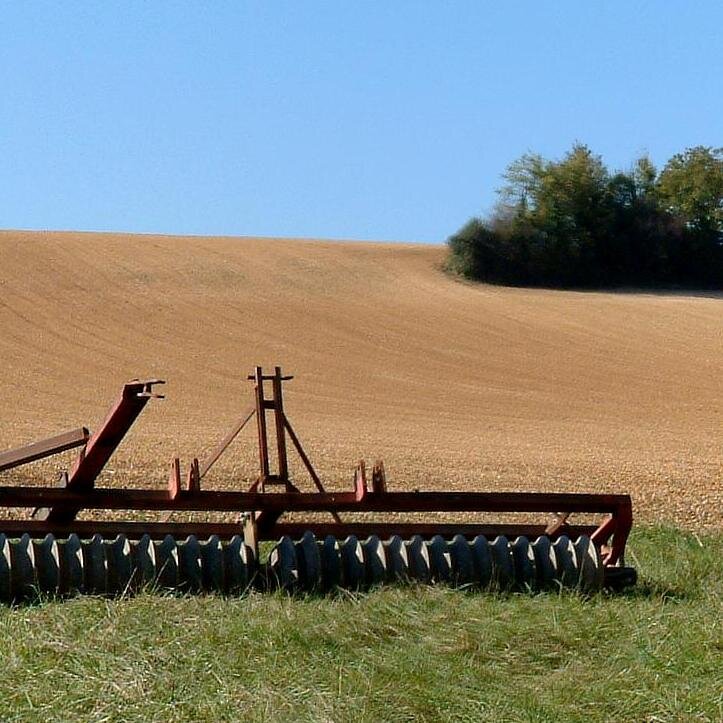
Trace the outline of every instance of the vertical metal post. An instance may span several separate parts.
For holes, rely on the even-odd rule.
[[[262,489],[265,482],[269,475],[268,443],[267,436],[265,402],[263,384],[263,370],[258,365],[255,369],[255,393],[256,409],[259,444],[260,480]]]
[[[273,385],[274,408],[275,424],[279,470],[279,480],[288,486],[289,478],[285,433],[284,412],[283,405],[281,368],[276,365],[274,376],[272,381]]]

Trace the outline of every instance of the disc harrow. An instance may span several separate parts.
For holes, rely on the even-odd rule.
[[[31,538],[27,533],[14,540],[0,533],[0,601],[11,604],[46,596],[54,597],[81,594],[124,596],[143,590],[217,593],[236,596],[249,590],[281,590],[291,593],[328,593],[338,589],[365,590],[385,584],[434,583],[473,589],[531,592],[567,588],[589,593],[600,590],[604,581],[604,569],[598,550],[587,535],[572,541],[564,535],[553,542],[545,536],[531,542],[522,536],[510,542],[502,536],[490,541],[480,535],[469,541],[459,534],[449,541],[438,535],[427,541],[416,535],[407,541],[396,535],[383,541],[375,535],[360,541],[354,534],[342,540],[329,536],[320,541],[309,530],[298,541],[284,535],[273,547],[266,562],[261,564],[240,534],[223,541],[217,535],[201,541],[192,535],[179,542],[170,535],[155,541],[148,534],[134,541],[121,534],[111,540],[97,535],[83,541],[76,535],[58,539],[49,533],[41,540]]]
[[[41,596],[65,596],[79,593],[117,596],[152,589],[237,595],[251,589],[324,594],[336,589],[363,590],[390,583],[430,583],[485,590],[536,591],[572,588],[588,594],[604,587],[616,588],[635,583],[635,570],[624,565],[624,550],[632,522],[632,506],[628,495],[503,492],[389,491],[383,462],[374,463],[369,485],[364,462],[356,467],[352,491],[327,491],[283,410],[282,383],[289,380],[277,366],[270,376],[257,366],[254,375],[254,403],[204,463],[192,459],[182,480],[180,459],[174,457],[165,489],[98,488],[94,483],[122,439],[150,399],[159,380],[129,382],[95,435],[83,427],[0,455],[0,473],[73,448],[82,448],[76,462],[55,486],[0,485],[0,508],[34,508],[30,519],[0,518],[0,602],[18,602]],[[201,480],[254,416],[258,433],[259,475],[246,491],[202,489]],[[479,519],[481,514],[507,512],[553,515],[546,523],[491,523]],[[292,444],[315,491],[303,491],[290,476],[287,438]],[[81,510],[131,510],[127,519],[76,519]],[[232,519],[220,522],[199,522],[187,518],[193,512],[226,512]],[[604,515],[598,523],[570,524],[574,513]],[[450,513],[464,521],[438,523],[439,514],[420,520],[427,513]],[[276,443],[276,471],[272,471],[269,438],[272,434]],[[260,545],[264,540],[275,543],[262,561]],[[305,513],[326,513],[330,519],[304,518]],[[385,513],[386,522],[373,522],[374,513]],[[139,520],[132,512],[142,512],[151,520]]]

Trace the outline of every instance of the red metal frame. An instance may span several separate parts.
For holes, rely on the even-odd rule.
[[[167,534],[229,537],[243,530],[253,541],[275,539],[287,534],[297,536],[309,529],[320,537],[330,534],[340,537],[353,534],[357,536],[399,534],[403,536],[463,535],[470,539],[478,534],[535,537],[546,534],[551,537],[589,535],[602,552],[605,566],[621,565],[632,522],[632,505],[629,495],[507,492],[388,491],[383,464],[376,462],[369,491],[363,462],[357,467],[351,492],[327,492],[284,412],[281,383],[292,378],[283,376],[279,367],[269,376],[258,366],[253,376],[255,408],[243,416],[203,465],[193,459],[183,486],[179,459],[173,459],[167,489],[121,489],[95,488],[95,481],[116,447],[153,394],[152,387],[161,380],[135,381],[126,384],[104,423],[88,441],[62,487],[0,486],[0,508],[39,507],[50,509],[31,520],[0,519],[0,531],[9,534],[124,534],[135,537],[145,534],[158,538]],[[202,490],[200,481],[252,417],[256,415],[259,450],[259,476],[248,491]],[[363,520],[341,519],[340,513],[434,513],[483,513],[551,513],[558,516],[552,524],[435,523],[434,519],[372,522],[367,514]],[[118,520],[96,521],[74,519],[80,510],[118,510],[167,512],[166,518],[158,521]],[[290,478],[286,439],[288,435],[317,492],[302,492]],[[243,513],[243,522],[219,522],[169,521],[170,513],[227,512]],[[334,521],[280,521],[285,513],[328,512]],[[278,471],[271,472],[267,412],[273,412]],[[572,513],[591,513],[605,515],[599,524],[570,524],[568,520]],[[18,460],[23,455],[10,451],[6,458]],[[265,384],[272,383],[271,397],[265,395]],[[52,442],[43,448],[51,455]]]
[[[0,453],[0,471],[7,470],[75,448],[86,445],[89,438],[89,430],[83,427],[72,431],[60,434],[48,439],[36,442],[26,446]]]
[[[151,398],[163,398],[153,392],[153,386],[165,383],[161,380],[133,380],[124,385],[120,395],[99,430],[87,440],[69,474],[62,481],[64,487],[70,491],[83,491],[92,489],[98,476],[132,425]],[[70,523],[85,505],[79,504],[78,506],[66,505],[51,508],[37,507],[33,515],[35,519],[51,522]],[[50,505],[50,499],[39,504]]]

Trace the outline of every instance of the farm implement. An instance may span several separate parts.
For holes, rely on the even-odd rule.
[[[286,415],[282,387],[290,378],[277,367],[268,375],[258,366],[252,376],[255,401],[206,460],[193,459],[183,475],[179,458],[173,458],[165,488],[98,487],[96,481],[127,432],[151,399],[163,397],[154,391],[161,380],[136,380],[126,383],[104,422],[92,435],[85,427],[0,454],[0,483],[9,481],[9,473],[37,460],[77,448],[80,452],[70,470],[53,486],[2,484],[0,495],[0,597],[1,601],[17,601],[37,596],[82,593],[118,595],[149,586],[186,591],[216,591],[232,595],[253,588],[322,592],[338,588],[361,589],[387,582],[418,581],[503,590],[537,590],[569,587],[591,592],[605,587],[618,588],[635,583],[635,570],[624,565],[625,546],[632,524],[631,499],[626,495],[510,492],[396,491],[389,489],[383,464],[377,461],[369,473],[362,461],[355,469],[351,490],[327,490]],[[252,419],[256,422],[260,471],[246,490],[210,489],[202,483],[208,472]],[[304,491],[289,469],[290,454],[296,454],[313,490]],[[525,521],[489,521],[491,515],[525,514]],[[571,516],[583,514],[583,522],[573,522]]]

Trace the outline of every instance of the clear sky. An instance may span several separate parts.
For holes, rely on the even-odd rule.
[[[299,2],[6,2],[0,5],[0,218],[1,228],[99,230],[196,234],[289,236],[442,242],[471,216],[490,210],[505,166],[528,150],[559,158],[576,139],[586,143],[613,168],[627,168],[634,157],[646,151],[658,165],[689,145],[723,145],[723,2],[719,0],[627,2]]]

